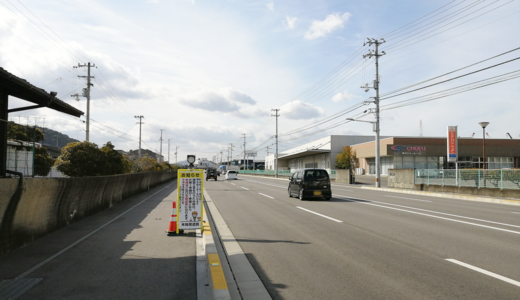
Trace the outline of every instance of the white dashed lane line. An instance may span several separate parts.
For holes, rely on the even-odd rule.
[[[327,216],[310,210],[297,206],[297,208],[311,213],[317,215],[331,220],[337,222],[343,222],[343,221],[332,218]]]
[[[275,198],[261,193],[258,193],[261,195],[269,198],[273,199]]]
[[[249,190],[248,188],[242,187],[241,186],[242,189]]]

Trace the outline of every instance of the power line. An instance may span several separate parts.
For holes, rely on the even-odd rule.
[[[450,30],[464,24],[484,15],[497,9],[514,1],[512,0],[511,1],[492,9],[479,15],[475,17],[458,24],[455,25],[447,29],[440,32],[438,32],[418,41],[416,41],[415,40],[419,38],[427,35],[437,30],[455,22],[463,18],[460,18],[439,28],[433,30],[427,33],[412,39],[408,41],[397,44],[390,46],[387,48],[385,48],[385,51],[388,51],[400,45],[402,45],[415,41],[415,43],[421,42],[425,40],[433,37]],[[408,45],[406,45],[399,48],[393,50],[393,51],[397,51],[404,48],[408,47]]]
[[[423,87],[409,91],[395,95],[384,98],[381,98],[381,100],[384,100],[399,96],[405,94],[406,94],[423,89],[430,87],[447,82],[460,78],[477,73],[486,70],[514,61],[520,59],[520,57],[518,57],[513,59],[491,66],[468,73],[449,79],[433,84]]]
[[[388,110],[406,106],[421,103],[438,99],[453,95],[487,86],[506,81],[514,79],[520,77],[520,70],[515,70],[517,71],[510,72],[500,75],[492,77],[482,80],[452,88],[422,96],[412,98],[385,105],[383,110]]]
[[[518,50],[520,49],[520,47],[513,49],[486,59],[480,61],[469,65],[447,73],[428,79],[408,86],[401,88],[385,93],[381,95],[382,97],[393,94],[400,91],[407,89],[411,87],[419,85],[426,82],[440,78],[445,76],[476,65],[481,63],[501,56]]]

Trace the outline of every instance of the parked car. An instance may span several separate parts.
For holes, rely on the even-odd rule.
[[[238,175],[237,171],[236,171],[231,170],[227,171],[225,175],[225,179],[228,180],[232,179],[237,180],[237,173]]]
[[[327,171],[324,169],[302,169],[291,176],[289,180],[288,193],[290,197],[296,196],[301,200],[308,198],[325,198],[326,200],[330,200],[332,195],[331,188],[330,178]]]

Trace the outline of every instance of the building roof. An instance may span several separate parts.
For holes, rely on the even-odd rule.
[[[7,94],[32,103],[37,104],[31,108],[48,107],[48,108],[74,116],[79,117],[85,113],[64,102],[56,97],[57,93],[53,92],[48,93],[44,90],[33,85],[27,81],[12,74],[0,67],[0,90],[4,90]],[[22,109],[11,109],[9,112],[17,111]]]

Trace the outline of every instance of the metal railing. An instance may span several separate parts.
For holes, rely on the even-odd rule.
[[[269,176],[274,176],[276,171],[272,170],[240,170],[239,173],[246,174],[264,175]],[[277,174],[281,177],[290,177],[293,173],[289,170],[279,170]],[[332,180],[336,178],[336,170],[328,170],[329,172],[329,176]]]
[[[509,189],[520,189],[520,169],[489,169],[485,170],[479,169],[461,169],[457,170],[453,169],[415,169],[415,184],[442,185],[464,187],[490,188]]]

